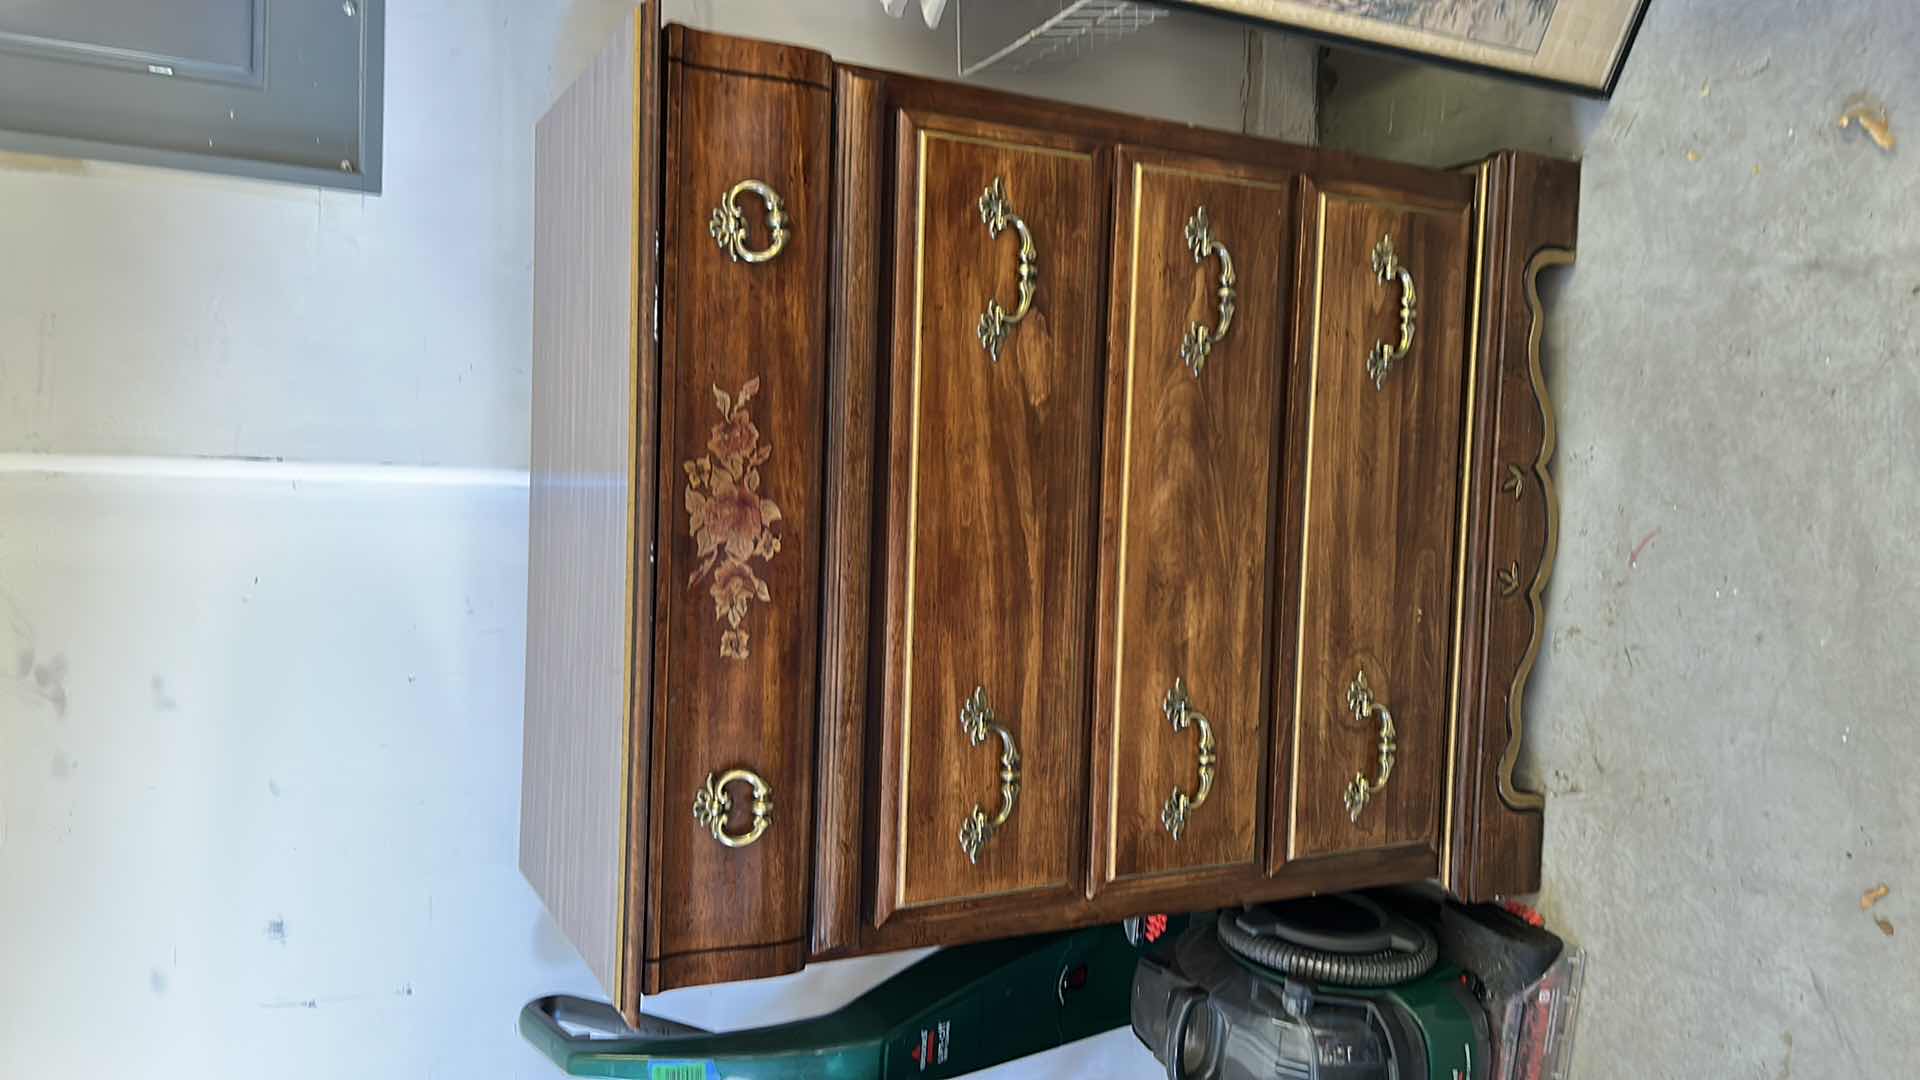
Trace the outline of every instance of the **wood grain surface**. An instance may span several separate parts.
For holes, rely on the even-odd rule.
[[[816,50],[772,42],[701,31],[676,24],[666,27],[665,38],[668,57],[684,66],[785,81],[801,82],[825,90],[832,90],[834,65],[830,56]]]
[[[1473,355],[1480,366],[1465,470],[1469,486],[1462,510],[1465,525],[1459,671],[1455,700],[1460,720],[1448,838],[1446,885],[1465,900],[1536,891],[1539,886],[1544,800],[1514,783],[1511,768],[1525,734],[1524,698],[1545,621],[1541,598],[1556,550],[1558,510],[1550,467],[1553,450],[1552,408],[1540,369],[1537,276],[1543,268],[1571,260],[1577,237],[1579,167],[1572,163],[1510,152],[1498,154],[1474,170],[1480,185]]]
[[[1075,137],[982,123],[948,115],[901,115],[898,130],[887,542],[884,750],[877,780],[879,803],[876,921],[968,898],[997,897],[1004,908],[1075,890],[1083,867],[1087,753],[1087,678],[1090,648],[1100,301],[1108,189],[1088,143]],[[1018,242],[1014,229],[992,238],[982,221],[979,198],[996,177],[1033,234],[1041,267],[1036,298],[995,363],[975,334],[988,297],[1014,307]],[[998,739],[971,748],[959,722],[961,706],[977,686],[1018,743],[1024,778],[1014,814],[971,864],[958,841],[961,824],[975,803],[993,816],[1001,802]]]
[[[662,387],[652,798],[655,865],[647,880],[654,919],[647,945],[649,992],[671,986],[678,956],[760,947],[764,968],[707,957],[701,970],[725,970],[733,977],[774,974],[800,963],[808,934],[820,597],[827,273],[830,249],[830,93],[798,81],[730,73],[674,62],[669,69],[662,323]],[[708,220],[729,187],[748,177],[769,184],[783,199],[791,230],[783,251],[764,263],[736,262],[714,240]],[[691,808],[708,775],[748,768],[771,785],[772,827],[750,847],[726,848],[695,820]],[[771,244],[765,204],[749,193],[739,199],[753,248]],[[747,831],[749,789],[734,785],[730,833]]]
[[[1452,594],[1470,238],[1468,204],[1431,204],[1376,187],[1312,187],[1306,211],[1314,226],[1306,373],[1310,389],[1302,466],[1303,527],[1295,697],[1282,708],[1291,713],[1285,859],[1382,848],[1426,850],[1430,874],[1437,873],[1447,772]],[[1379,282],[1369,267],[1370,251],[1389,236],[1419,289],[1418,321],[1412,349],[1377,390],[1366,369],[1366,356],[1377,340],[1398,341],[1401,285]],[[1351,821],[1341,793],[1356,775],[1377,776],[1379,719],[1356,717],[1348,708],[1348,688],[1362,671],[1397,728],[1397,753],[1388,785]]]
[[[536,126],[532,414],[527,653],[520,861],[522,871],[617,1007],[638,1013],[628,944],[639,936],[639,911],[629,909],[628,882],[642,873],[644,853],[628,849],[630,813],[644,826],[647,801],[630,796],[629,777],[637,774],[644,797],[647,746],[632,734],[648,690],[650,643],[635,643],[633,613],[650,607],[651,574],[636,556],[636,538],[649,531],[653,512],[653,453],[639,422],[655,408],[652,342],[640,340],[639,297],[653,295],[653,262],[639,255],[652,244],[658,166],[651,55],[658,42],[648,8],[635,10],[612,41]]]
[[[873,617],[876,428],[887,276],[882,244],[886,231],[888,138],[879,82],[842,72],[836,90],[835,217],[829,367],[823,629],[811,949],[818,954],[859,944],[863,893],[862,860],[866,814],[872,800],[866,772]]]
[[[1277,564],[1275,525],[1293,265],[1294,177],[1218,161],[1127,149],[1119,154],[1110,306],[1093,793],[1094,892],[1118,881],[1212,868],[1261,877],[1268,790],[1271,619]],[[1219,755],[1211,791],[1175,838],[1161,821],[1173,789],[1196,794],[1199,731],[1174,731],[1162,704],[1178,678],[1209,722]],[[1219,325],[1220,256],[1195,262],[1185,228],[1202,206],[1237,275],[1235,311],[1227,336],[1211,349],[1197,376],[1182,358],[1179,347],[1191,324]]]

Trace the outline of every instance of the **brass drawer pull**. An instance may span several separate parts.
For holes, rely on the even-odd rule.
[[[1000,761],[1001,805],[996,815],[990,819],[976,802],[959,829],[959,841],[971,864],[977,864],[982,848],[1006,822],[1014,810],[1020,789],[1020,756],[1012,734],[995,721],[994,714],[987,704],[984,687],[977,687],[961,709],[960,723],[968,738],[970,747],[981,745],[990,730],[998,735],[1003,745]]]
[[[788,220],[780,197],[771,186],[757,179],[743,179],[727,191],[710,218],[709,230],[719,247],[736,262],[761,263],[772,260],[782,251],[789,237]],[[767,208],[767,224],[771,234],[771,241],[766,249],[756,250],[747,247],[747,231],[744,214],[737,204],[738,197],[749,192],[759,196]]]
[[[773,806],[770,786],[751,770],[736,768],[723,773],[717,778],[711,773],[707,776],[705,784],[694,796],[692,808],[695,821],[710,830],[713,839],[730,848],[744,847],[757,841],[770,825]],[[746,833],[732,834],[726,831],[727,819],[732,808],[732,800],[725,789],[736,780],[750,785],[752,796],[752,825]]]
[[[1388,782],[1395,762],[1396,746],[1396,732],[1392,715],[1386,706],[1376,701],[1368,684],[1365,674],[1362,669],[1347,690],[1348,706],[1356,719],[1363,721],[1370,715],[1377,714],[1380,720],[1378,777],[1370,783],[1364,774],[1356,774],[1344,791],[1343,800],[1352,821],[1357,822],[1361,813],[1372,797],[1378,794]]]
[[[1383,341],[1377,341],[1367,358],[1366,369],[1377,390],[1381,389],[1393,365],[1405,357],[1411,347],[1416,329],[1417,311],[1417,296],[1413,278],[1409,270],[1399,261],[1390,236],[1383,236],[1371,252],[1371,267],[1378,283],[1385,285],[1398,276],[1402,289],[1400,312],[1400,337],[1398,347],[1392,347]]]
[[[1236,277],[1229,251],[1212,233],[1205,206],[1200,206],[1185,225],[1185,238],[1195,263],[1202,263],[1210,254],[1218,256],[1221,264],[1217,291],[1219,318],[1218,327],[1210,330],[1200,322],[1192,323],[1180,345],[1180,356],[1195,378],[1199,377],[1212,348],[1223,340],[1229,331],[1235,311],[1236,291]]]
[[[1208,719],[1191,705],[1190,697],[1182,679],[1177,677],[1173,687],[1167,694],[1162,708],[1175,733],[1184,731],[1190,723],[1198,726],[1198,765],[1199,781],[1197,792],[1191,797],[1179,787],[1175,787],[1162,811],[1161,822],[1177,842],[1180,838],[1192,810],[1196,810],[1207,800],[1215,777],[1217,757],[1217,747]]]
[[[977,328],[978,339],[994,361],[998,360],[1002,346],[1012,327],[1027,316],[1036,290],[1038,254],[1030,232],[1022,219],[1012,211],[1006,196],[1002,178],[997,175],[980,198],[978,205],[982,221],[987,227],[990,238],[997,238],[1008,225],[1013,226],[1019,236],[1018,265],[1018,305],[1010,315],[991,297],[987,300],[985,312],[980,318]]]

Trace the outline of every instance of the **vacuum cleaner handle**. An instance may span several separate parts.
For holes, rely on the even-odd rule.
[[[629,1026],[621,1015],[609,1004],[565,995],[552,995],[529,1001],[522,1014],[546,1030],[549,1036],[580,1050],[592,1049],[595,1044],[609,1039],[654,1038],[712,1034],[705,1029],[653,1016],[642,1015],[642,1026],[636,1029]],[[566,1025],[588,1029],[589,1034],[576,1034],[568,1030]]]

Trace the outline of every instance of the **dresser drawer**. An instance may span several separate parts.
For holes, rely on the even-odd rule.
[[[883,737],[880,765],[876,917],[891,933],[910,923],[956,918],[984,937],[994,926],[966,903],[986,899],[1010,908],[1079,893],[1083,863],[1099,355],[1097,333],[1107,188],[1090,146],[1070,137],[952,117],[899,113],[899,174],[893,269],[895,283],[890,392]]]
[[[1399,876],[1437,874],[1450,740],[1449,651],[1454,629],[1453,580],[1458,522],[1467,282],[1470,276],[1470,206],[1375,189],[1311,188],[1307,189],[1306,346],[1306,436],[1299,465],[1303,486],[1292,700],[1283,707],[1281,730],[1287,732],[1288,796],[1274,863],[1354,852],[1393,862]]]
[[[730,68],[724,40],[675,33],[668,40],[659,438],[659,483],[651,787],[647,988],[792,970],[804,961],[808,921],[818,635],[827,259],[829,251],[831,91],[783,72]]]
[[[1268,665],[1278,554],[1275,541],[1293,267],[1295,177],[1283,172],[1205,158],[1123,148],[1117,165],[1118,211],[1110,292],[1107,410],[1096,718],[1093,849],[1095,893],[1126,892],[1143,900],[1166,886],[1224,885],[1263,877],[1271,697]]]

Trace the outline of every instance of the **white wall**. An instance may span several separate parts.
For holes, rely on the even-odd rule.
[[[524,624],[532,122],[621,17],[620,2],[431,2],[388,6],[385,195],[372,198],[115,165],[0,156],[0,959],[0,1077],[106,1074],[109,1063],[165,1080],[272,1073],[293,1078],[552,1075],[513,1031],[518,1006],[542,992],[589,992],[593,981],[515,871]],[[1016,89],[1229,128],[1240,125],[1243,31],[1179,17],[1055,74],[1013,79]],[[941,75],[952,73],[953,35],[886,18],[870,0],[669,3],[681,21],[828,47],[846,58]],[[844,999],[909,956],[819,967],[784,981],[662,995],[649,1008],[725,1027],[794,1016]],[[1123,1031],[1026,1065],[1027,1075],[1151,1063]]]
[[[92,459],[79,461],[0,459],[0,616],[3,843],[0,855],[0,1077],[107,1076],[80,1055],[124,1053],[143,1077],[227,1077],[256,1061],[290,1077],[540,1076],[539,1061],[511,1039],[515,1011],[542,986],[587,993],[595,984],[515,872],[524,572],[525,475]]]

